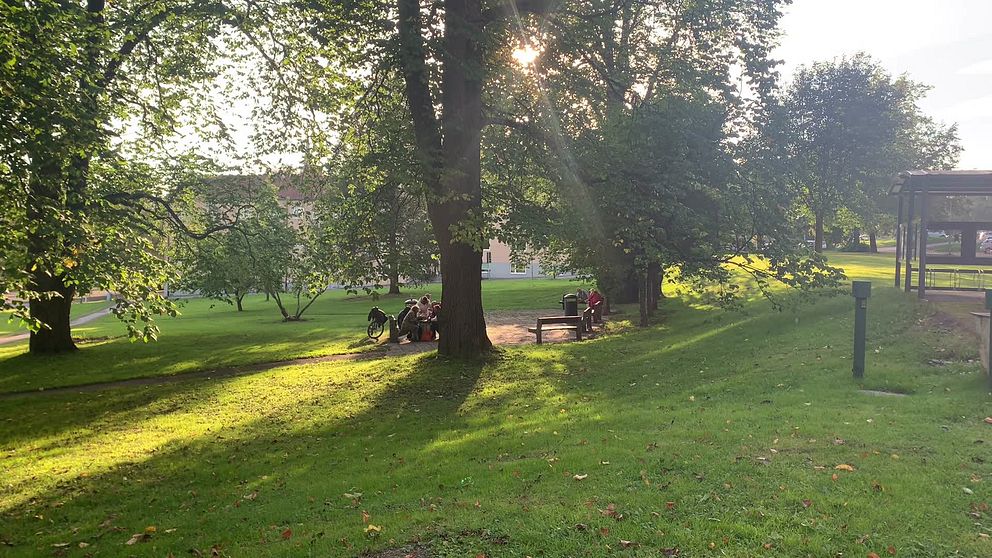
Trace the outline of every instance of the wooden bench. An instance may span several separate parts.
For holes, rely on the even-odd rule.
[[[528,328],[528,332],[536,334],[536,340],[537,344],[541,344],[543,340],[541,335],[545,331],[575,331],[577,341],[581,341],[583,331],[585,327],[583,316],[555,316],[553,317],[540,317],[537,321],[536,327]]]

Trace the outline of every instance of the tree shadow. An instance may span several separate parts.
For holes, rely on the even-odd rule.
[[[447,361],[432,355],[351,364],[366,381],[348,393],[348,380],[322,378],[293,393],[292,397],[272,403],[260,402],[249,419],[206,432],[192,440],[179,438],[151,448],[135,448],[134,456],[111,466],[107,472],[62,479],[57,485],[5,510],[1,539],[22,551],[49,552],[54,539],[65,538],[92,541],[111,539],[113,549],[145,525],[187,525],[187,532],[167,547],[177,555],[195,547],[207,554],[213,545],[229,546],[258,538],[256,530],[270,524],[291,525],[300,513],[312,518],[356,513],[353,503],[342,497],[355,483],[398,475],[413,483],[419,466],[432,462],[430,445],[448,430],[466,428],[458,413],[488,364],[484,361]],[[271,385],[273,378],[260,376],[221,379],[118,394],[110,405],[61,397],[21,407],[36,414],[29,427],[2,440],[3,447],[35,452],[59,452],[59,445],[85,447],[106,440],[111,433],[91,429],[109,427],[124,434],[114,443],[127,444],[128,431],[155,430],[157,420],[196,420],[225,398],[238,382],[249,382],[253,389]],[[233,534],[190,533],[204,512],[230,515],[230,524],[239,525],[242,506],[259,508],[262,519],[247,532],[236,527]],[[84,424],[39,419],[39,414],[54,413],[68,403],[85,418]],[[15,524],[25,534],[40,513],[51,518],[39,538],[15,535]],[[69,428],[82,430],[79,435],[57,436]],[[309,505],[300,502],[299,494],[310,493]],[[11,484],[9,494],[24,488]],[[101,526],[108,516],[120,518]],[[274,542],[279,540],[279,532],[271,533]],[[279,494],[293,493],[287,501]],[[163,502],[149,507],[149,501]]]

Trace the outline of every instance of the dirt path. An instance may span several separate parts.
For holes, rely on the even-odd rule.
[[[107,308],[92,313],[71,321],[70,323],[72,327],[83,325],[105,316],[111,313],[111,309]],[[29,338],[30,333],[24,333],[15,335],[0,337],[0,345],[26,340]]]
[[[92,392],[125,387],[166,385],[190,380],[224,378],[251,374],[288,366],[334,362],[364,361],[427,352],[436,349],[436,342],[409,342],[405,340],[399,344],[392,344],[381,340],[377,347],[366,352],[293,359],[291,360],[240,365],[184,373],[168,376],[156,376],[30,391],[13,392],[0,394],[0,400],[29,396]],[[495,312],[486,315],[487,331],[492,342],[499,346],[511,346],[535,342],[534,335],[528,332],[527,328],[535,324],[538,317],[555,314],[554,310],[538,310],[534,311],[517,311]],[[573,333],[562,331],[544,333],[543,339],[545,343],[566,342],[573,338]],[[107,314],[108,309],[77,319],[79,324],[86,323]]]

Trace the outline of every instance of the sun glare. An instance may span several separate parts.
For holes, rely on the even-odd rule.
[[[533,65],[541,52],[530,45],[523,45],[514,50],[512,54],[513,59],[522,67],[527,67]]]

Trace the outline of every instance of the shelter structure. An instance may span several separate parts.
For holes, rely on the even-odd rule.
[[[899,173],[889,193],[898,197],[896,241],[895,285],[904,287],[907,292],[916,289],[920,298],[925,298],[927,290],[977,291],[992,287],[992,170],[960,171],[937,171],[916,170]]]

